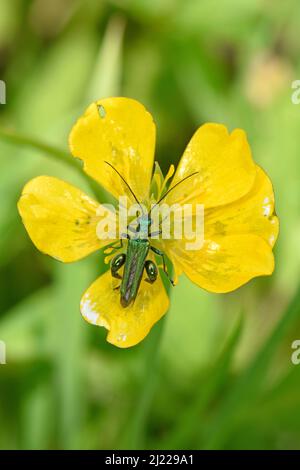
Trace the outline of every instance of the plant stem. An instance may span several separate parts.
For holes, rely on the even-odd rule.
[[[140,391],[138,400],[130,426],[126,433],[128,437],[124,441],[124,448],[135,450],[140,449],[144,447],[145,427],[150,410],[151,403],[154,395],[157,383],[159,359],[165,321],[163,317],[151,332],[151,338],[149,338],[145,352],[143,377],[142,378],[142,386]]]
[[[39,150],[51,156],[72,166],[73,168],[80,169],[79,165],[76,162],[76,160],[71,159],[67,151],[62,150],[55,147],[34,139],[21,134],[16,133],[8,130],[0,129],[0,137],[1,139],[14,144],[23,146],[30,147],[36,150]]]
[[[157,385],[158,378],[161,347],[167,312],[166,314],[151,331],[150,337],[145,346],[143,366],[143,375],[141,379],[141,385],[138,394],[137,402],[129,425],[126,431],[126,435],[122,443],[122,448],[136,450],[145,448],[145,437],[147,420],[149,416],[153,399]],[[171,298],[172,290],[170,283],[165,280],[164,284],[166,289],[167,295]],[[167,263],[169,272],[172,277],[173,274],[173,267],[168,259]]]
[[[35,150],[40,151],[57,160],[63,162],[67,164],[78,172],[79,172],[81,176],[84,176],[88,183],[95,196],[98,198],[100,193],[100,188],[95,181],[85,174],[79,161],[74,158],[66,151],[27,136],[13,132],[13,131],[2,129],[0,127],[0,139],[13,144],[34,149]]]

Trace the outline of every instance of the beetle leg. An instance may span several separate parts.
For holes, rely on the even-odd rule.
[[[155,282],[157,278],[158,272],[156,264],[151,260],[146,260],[144,265],[147,276],[148,277],[144,280],[147,282],[151,284]]]
[[[121,280],[122,278],[118,272],[113,270],[111,267],[111,273],[112,277],[117,278],[115,279],[119,279]]]
[[[120,240],[126,239],[129,240],[130,238],[129,234],[127,233],[122,233],[121,235],[121,239]]]
[[[123,240],[122,238],[118,240],[119,244],[120,245],[115,246],[111,246],[112,250],[115,251],[113,250],[118,250],[122,248],[123,246]]]
[[[119,279],[123,279],[122,278],[118,272],[120,269],[125,263],[126,259],[126,255],[123,253],[117,255],[112,259],[111,264],[111,273],[112,277]]]
[[[154,232],[150,233],[149,234],[150,239],[151,237],[156,236],[162,234],[162,230],[159,230]]]
[[[163,264],[163,270],[167,276],[173,287],[174,286],[175,286],[174,282],[171,278],[168,272],[165,260],[165,256],[163,252],[156,248],[152,246],[150,246],[150,248],[153,252],[159,256],[161,256]]]
[[[120,239],[118,240],[119,244],[120,245],[114,245],[114,244],[106,249],[111,251],[107,251],[107,254],[111,255],[115,252],[123,248],[123,239],[125,238],[125,234],[122,234]],[[116,243],[118,242],[113,242]],[[106,250],[105,251],[106,253]]]

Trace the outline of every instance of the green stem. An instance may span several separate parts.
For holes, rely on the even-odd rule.
[[[85,177],[91,189],[96,197],[99,197],[100,189],[96,183],[83,172],[82,167],[78,160],[75,159],[66,151],[27,136],[3,129],[0,129],[0,139],[13,144],[34,149],[35,150],[40,151],[49,156],[57,160],[65,163],[80,173],[80,175]]]
[[[146,424],[157,383],[160,352],[160,348],[162,341],[165,319],[163,317],[151,332],[151,338],[149,338],[145,352],[143,377],[141,390],[139,390],[138,401],[135,407],[135,411],[129,427],[126,431],[126,436],[123,442],[123,447],[130,450],[135,450],[144,448],[144,441]]]
[[[159,365],[162,339],[166,321],[166,317],[163,317],[151,331],[150,336],[147,342],[144,355],[143,374],[141,381],[141,386],[138,392],[138,397],[135,406],[133,415],[130,419],[130,423],[125,432],[125,438],[123,438],[122,447],[126,449],[136,450],[145,448],[146,427],[151,408],[152,403],[156,388],[159,374]],[[171,297],[172,289],[171,284],[165,280],[165,286],[168,296]],[[167,261],[168,271],[172,277],[173,274],[173,267],[169,261]]]
[[[40,150],[48,155],[53,157],[70,165],[78,170],[80,168],[75,160],[71,159],[69,154],[65,151],[39,141],[21,134],[16,133],[8,130],[0,129],[0,137],[1,139],[13,144],[20,145],[32,148],[36,150]]]

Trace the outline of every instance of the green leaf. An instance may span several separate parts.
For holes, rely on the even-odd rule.
[[[298,320],[300,311],[300,286],[289,306],[269,337],[260,350],[252,362],[240,376],[229,390],[220,404],[206,430],[206,440],[203,448],[216,449],[224,448],[226,441],[234,429],[236,424],[241,416],[249,406],[255,402],[266,385],[266,377],[273,358],[281,342],[293,324]]]
[[[160,448],[165,449],[173,449],[188,448],[192,439],[198,434],[200,429],[204,432],[203,426],[204,416],[207,409],[211,404],[220,390],[228,380],[233,357],[242,332],[243,318],[241,315],[233,328],[225,345],[215,363],[210,366],[204,375],[201,373],[199,379],[193,379],[195,391],[194,398],[189,406],[188,404],[180,415],[176,423],[176,427],[171,431],[165,440],[161,443]]]

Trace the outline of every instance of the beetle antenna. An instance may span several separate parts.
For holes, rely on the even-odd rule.
[[[126,181],[124,178],[114,166],[110,163],[106,161],[103,162],[105,163],[111,167],[119,176],[126,185],[128,188],[130,192],[142,210],[143,214],[144,214],[143,208],[141,204],[134,193],[130,186]]]
[[[191,177],[199,173],[200,172],[195,172],[191,174],[184,178],[180,181],[176,183],[173,187],[169,188],[167,192],[162,196],[160,200],[156,202],[154,206],[152,207],[151,211],[169,194],[173,189],[186,180]]]

